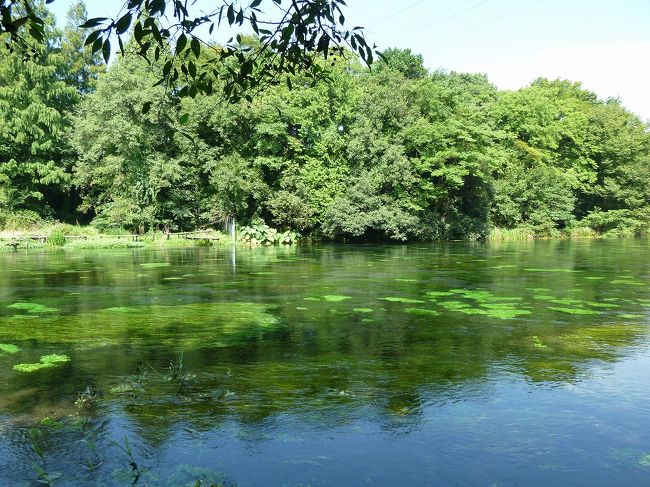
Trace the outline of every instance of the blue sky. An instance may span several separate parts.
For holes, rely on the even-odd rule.
[[[650,120],[650,0],[347,0],[346,24],[366,26],[367,38],[382,48],[391,47],[409,48],[423,56],[427,68],[486,73],[492,82],[502,89],[516,89],[526,85],[539,76],[565,78],[581,82],[602,97],[618,96],[629,109]],[[123,4],[123,0],[86,0],[89,16],[114,16]],[[61,21],[72,0],[56,0],[49,6]],[[216,4],[217,0],[201,0],[202,5]]]

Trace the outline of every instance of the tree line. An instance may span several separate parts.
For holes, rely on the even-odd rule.
[[[408,50],[388,49],[369,71],[352,53],[330,51],[329,56],[314,55],[314,62],[328,73],[325,81],[298,72],[260,89],[251,100],[234,101],[217,86],[211,94],[177,97],[171,88],[159,83],[164,66],[139,57],[133,40],[126,43],[125,54],[106,69],[85,44],[85,7],[79,2],[70,9],[66,28],[58,29],[50,16],[45,15],[44,43],[32,46],[40,55],[27,57],[20,49],[0,51],[0,224],[6,227],[35,225],[44,219],[93,224],[99,228],[144,231],[155,229],[183,230],[219,225],[229,217],[244,225],[258,222],[318,239],[347,240],[483,239],[495,228],[518,229],[539,237],[584,230],[613,235],[634,235],[647,231],[650,220],[650,126],[613,99],[602,100],[574,81],[538,79],[518,91],[498,91],[484,75],[426,70],[421,57]],[[260,46],[257,37],[240,37],[239,41],[252,54]],[[207,61],[218,56],[219,46],[199,54]],[[215,69],[230,69],[226,58]]]

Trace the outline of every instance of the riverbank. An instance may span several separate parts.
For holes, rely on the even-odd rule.
[[[187,232],[165,233],[160,231],[137,234],[100,232],[96,227],[64,224],[55,224],[28,229],[0,231],[0,251],[37,248],[88,249],[164,248],[188,248],[238,244],[250,246],[250,241],[233,241],[228,234],[211,229]],[[506,229],[493,227],[485,241],[488,242],[508,242],[542,240],[618,238],[632,238],[640,235],[602,234],[588,227],[580,227],[571,229],[557,230],[553,235],[543,236],[535,235],[530,229],[522,228]]]
[[[143,248],[159,248],[206,247],[232,243],[229,235],[213,230],[198,230],[190,232],[169,233],[161,232],[150,232],[143,234],[131,234],[123,232],[107,233],[101,232],[96,228],[89,226],[54,224],[47,226],[18,230],[0,231],[0,249],[11,250],[34,248],[92,249]]]

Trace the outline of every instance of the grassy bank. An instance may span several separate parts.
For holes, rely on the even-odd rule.
[[[45,226],[33,227],[20,230],[8,230],[0,231],[0,249],[6,250],[30,248],[58,248],[74,250],[81,249],[115,249],[138,248],[181,248],[206,247],[231,243],[229,236],[220,232],[212,230],[198,231],[194,233],[172,234],[168,235],[162,232],[150,232],[140,235],[123,232],[103,232],[94,227],[62,224],[53,224]]]
[[[60,224],[53,224],[17,230],[0,230],[0,250],[6,250],[32,248],[59,248],[72,250],[85,249],[169,248],[187,248],[229,245],[233,243],[229,235],[215,230],[205,230],[168,235],[162,232],[149,232],[141,235],[129,234],[125,232],[103,232],[92,226],[87,226]],[[550,234],[541,236],[529,228],[492,228],[486,238],[487,242],[509,242],[556,239],[599,238],[611,238],[634,237],[639,235],[633,233],[627,234],[619,232],[600,233],[589,227],[576,227],[562,230],[555,230]],[[251,240],[244,241],[238,240],[237,244],[251,246]],[[269,242],[254,242],[253,246],[268,244]],[[241,230],[240,237],[246,237],[245,229]]]

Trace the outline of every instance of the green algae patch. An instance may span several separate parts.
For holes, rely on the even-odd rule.
[[[612,284],[632,285],[635,286],[642,286],[646,285],[642,282],[637,280],[627,279],[616,279],[609,282]]]
[[[323,295],[322,297],[324,301],[331,302],[340,302],[349,299],[351,299],[351,296],[341,295]]]
[[[548,309],[559,312],[574,315],[597,315],[602,314],[602,312],[588,309],[576,308],[554,307],[549,307]]]
[[[295,309],[301,311],[305,311],[309,309],[310,308],[305,307],[301,307],[297,306],[296,308],[295,306]]]
[[[164,280],[169,281],[183,280],[183,277],[166,277],[162,279]]]
[[[471,306],[467,303],[466,303],[459,301],[447,301],[439,303],[440,306],[445,308],[449,310],[457,310],[465,308],[469,308]]]
[[[429,291],[425,293],[427,296],[434,297],[444,297],[453,296],[454,294],[453,292],[449,291]]]
[[[532,335],[532,342],[534,347],[537,348],[548,348],[547,345],[545,345],[543,344],[538,336],[534,335],[533,337]]]
[[[113,307],[107,308],[104,310],[109,311],[121,313],[133,313],[138,312],[138,308],[136,307],[123,306],[119,306],[117,307]]]
[[[51,368],[55,367],[57,365],[53,363],[23,363],[19,364],[13,365],[13,369],[19,372],[29,373],[44,369]]]
[[[644,318],[644,315],[640,314],[624,313],[624,314],[617,315],[621,317],[621,318],[628,319],[640,319]]]
[[[589,280],[601,280],[605,279],[605,277],[601,276],[585,276],[584,279]]]
[[[601,308],[611,309],[620,307],[620,306],[616,304],[599,302],[588,301],[583,304],[585,304],[592,307]]]
[[[12,344],[8,344],[0,343],[0,352],[11,354],[13,354],[18,353],[21,349],[17,346]]]
[[[242,302],[210,302],[166,306],[158,305],[136,307],[130,312],[118,312],[108,309],[102,309],[65,316],[47,315],[38,317],[38,326],[21,315],[0,318],[0,329],[4,330],[3,335],[8,342],[28,339],[47,344],[81,344],[85,346],[101,346],[128,343],[162,346],[187,347],[225,347],[239,345],[262,339],[266,334],[280,329],[281,324],[265,304]]]
[[[478,308],[461,308],[463,309],[458,309],[454,310],[469,315],[488,315],[489,313],[487,310]]]
[[[421,308],[415,308],[411,307],[413,308],[406,308],[404,311],[407,313],[415,315],[430,316],[436,316],[440,314],[438,311],[429,309]]]
[[[307,301],[320,301],[320,298],[316,297],[305,297],[304,300]]]
[[[517,309],[492,309],[487,311],[486,315],[490,317],[501,319],[513,319],[518,317],[532,314],[530,310]]]
[[[555,300],[556,298],[555,296],[549,295],[533,295],[533,299],[537,300],[548,301]]]
[[[171,264],[166,262],[154,262],[150,263],[143,263],[139,265],[142,267],[148,269],[158,268],[162,268],[171,266]]]
[[[40,362],[46,364],[48,363],[52,364],[56,364],[60,363],[69,362],[70,361],[70,357],[66,355],[58,354],[50,354],[41,357]]]
[[[30,314],[51,313],[55,313],[59,311],[59,308],[52,308],[38,303],[30,302],[17,302],[7,306],[7,308],[25,311]]]
[[[553,299],[547,300],[550,302],[555,304],[566,305],[580,305],[584,302],[583,301],[575,299],[567,298],[564,298],[560,299]]]
[[[385,298],[380,298],[382,299],[391,302],[396,302],[410,304],[420,304],[424,303],[424,301],[417,299],[408,298],[400,297],[383,297]]]
[[[39,363],[23,363],[14,365],[13,369],[20,372],[24,372],[29,373],[44,369],[52,368],[62,363],[68,362],[70,361],[70,357],[66,355],[56,354],[49,354],[41,357]]]
[[[578,270],[562,268],[525,268],[524,271],[531,272],[554,272],[571,273],[575,273],[579,272]]]
[[[372,313],[374,310],[370,308],[353,308],[354,313],[355,312],[362,313]]]

